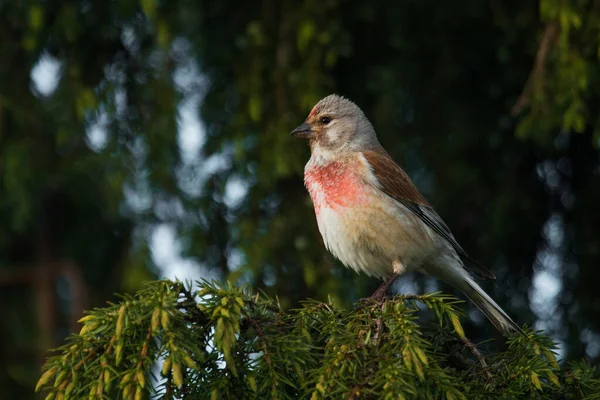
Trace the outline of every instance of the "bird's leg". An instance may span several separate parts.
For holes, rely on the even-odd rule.
[[[368,299],[372,299],[379,302],[383,300],[385,297],[389,288],[393,283],[400,275],[399,273],[394,273],[391,277],[380,286]]]
[[[401,275],[406,272],[406,267],[399,259],[395,259],[392,264],[393,270],[393,275],[378,288],[373,294],[371,298],[377,301],[381,301],[386,295],[389,288],[394,281]]]
[[[377,302],[381,302],[386,296],[389,287],[393,284],[396,279],[407,271],[406,267],[399,259],[395,259],[392,264],[393,269],[393,273],[370,297],[360,299],[361,302],[366,302],[374,300]]]

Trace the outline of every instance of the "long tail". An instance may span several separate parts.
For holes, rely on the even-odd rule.
[[[513,332],[518,332],[525,335],[523,331],[491,297],[479,286],[465,269],[461,267],[457,268],[456,267],[449,271],[447,267],[442,274],[446,281],[462,291],[479,309],[502,334],[506,336]]]
[[[524,335],[523,331],[507,314],[470,276],[467,282],[467,288],[462,290],[465,294],[480,310],[502,334],[506,336],[513,332],[518,332]]]

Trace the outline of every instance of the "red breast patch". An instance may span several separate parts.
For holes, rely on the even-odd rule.
[[[322,206],[333,208],[348,207],[364,205],[366,201],[363,184],[358,170],[347,163],[337,162],[332,162],[324,166],[316,166],[306,171],[305,176],[305,183],[313,201],[317,215]]]

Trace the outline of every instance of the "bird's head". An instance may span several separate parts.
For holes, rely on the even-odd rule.
[[[315,105],[303,124],[294,129],[291,133],[295,137],[309,140],[312,153],[317,152],[323,154],[342,154],[346,152],[362,151],[372,149],[380,146],[373,127],[362,111],[355,103],[338,95],[332,94],[322,99]]]

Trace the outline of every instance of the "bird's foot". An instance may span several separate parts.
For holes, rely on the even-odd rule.
[[[380,303],[387,299],[392,297],[393,296],[387,294],[387,290],[381,290],[381,286],[370,296],[359,299],[359,302],[363,303],[367,303],[374,302]]]
[[[366,304],[372,302],[381,303],[389,297],[392,297],[387,295],[388,290],[392,283],[398,278],[399,274],[394,274],[378,288],[376,290],[371,296],[359,299],[359,303]]]
[[[390,295],[385,295],[381,296],[370,296],[362,298],[360,298],[354,308],[357,310],[366,307],[370,305],[374,305],[381,304],[385,301],[390,299],[393,297]]]

